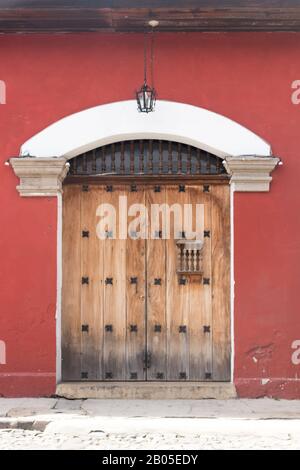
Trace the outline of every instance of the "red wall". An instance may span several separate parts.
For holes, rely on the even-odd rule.
[[[270,193],[236,193],[235,199],[235,382],[240,396],[273,396],[300,399],[300,366],[292,363],[292,342],[300,338],[300,218],[298,126],[300,122],[300,107],[291,103],[291,83],[300,77],[300,34],[237,33],[233,34],[183,34],[161,34],[156,37],[155,62],[155,84],[160,98],[188,103],[210,109],[238,121],[271,143],[274,153],[282,158],[284,165],[276,170]],[[56,198],[20,198],[16,190],[17,179],[10,168],[2,164],[7,158],[18,154],[20,146],[27,139],[54,121],[82,109],[104,103],[132,98],[135,88],[141,84],[143,69],[143,37],[139,35],[80,34],[76,35],[4,36],[0,38],[1,79],[7,84],[7,105],[0,105],[0,227],[0,339],[7,343],[7,365],[0,365],[0,396],[49,395],[55,392],[56,226]]]

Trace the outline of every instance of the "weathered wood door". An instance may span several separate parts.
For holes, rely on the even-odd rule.
[[[63,380],[150,381],[230,381],[230,257],[229,186],[225,184],[173,184],[139,184],[85,185],[73,184],[65,185],[63,199],[63,284],[62,307],[62,360]],[[196,230],[196,209],[189,213],[193,229],[202,243],[202,276],[191,276],[178,273],[178,247],[175,240],[186,235],[178,232],[178,216],[174,208],[194,207],[198,204],[201,209],[203,223],[199,225],[200,232]],[[158,225],[153,223],[152,207],[160,207]],[[170,234],[165,232],[164,221],[170,211]],[[104,227],[98,224],[105,214],[107,223]],[[104,212],[110,207],[115,208],[115,212]],[[125,218],[126,231],[120,221]]]

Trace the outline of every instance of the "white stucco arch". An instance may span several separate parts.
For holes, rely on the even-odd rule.
[[[52,124],[25,142],[21,148],[21,156],[50,157],[62,157],[71,158],[96,147],[123,140],[153,138],[171,140],[192,145],[208,151],[220,157],[248,155],[271,156],[271,146],[260,137],[236,122],[221,115],[205,109],[187,104],[167,101],[157,101],[155,112],[147,114],[137,112],[137,106],[135,100],[130,100],[96,106],[68,116]]]
[[[267,142],[247,128],[224,116],[205,109],[187,104],[167,101],[157,101],[155,112],[147,114],[139,113],[135,100],[130,100],[101,105],[83,110],[59,120],[32,137],[21,146],[20,158],[11,158],[10,162],[16,174],[20,179],[20,185],[16,187],[22,196],[51,196],[60,193],[62,189],[62,182],[68,171],[68,160],[82,153],[104,145],[123,140],[144,139],[165,139],[192,145],[207,151],[223,159],[223,163],[231,179],[231,183],[233,191],[269,191],[271,179],[270,174],[280,160],[272,156],[271,146]]]

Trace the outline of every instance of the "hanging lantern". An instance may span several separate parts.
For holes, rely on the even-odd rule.
[[[136,93],[136,97],[138,106],[138,110],[141,112],[149,113],[154,111],[156,99],[156,93],[155,89],[148,86],[146,80],[144,84]]]
[[[144,83],[138,91],[136,91],[136,97],[138,109],[139,112],[148,113],[153,112],[155,107],[156,99],[156,91],[153,85],[153,41],[154,43],[153,37],[154,37],[152,32],[151,45],[151,62],[150,60],[151,77],[152,87],[147,82],[147,45],[147,34],[145,34],[144,43]]]

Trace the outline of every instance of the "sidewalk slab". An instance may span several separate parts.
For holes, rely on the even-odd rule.
[[[54,408],[58,400],[54,398],[0,398],[0,417],[11,416],[27,416],[31,414],[36,414],[42,412],[47,412]]]

